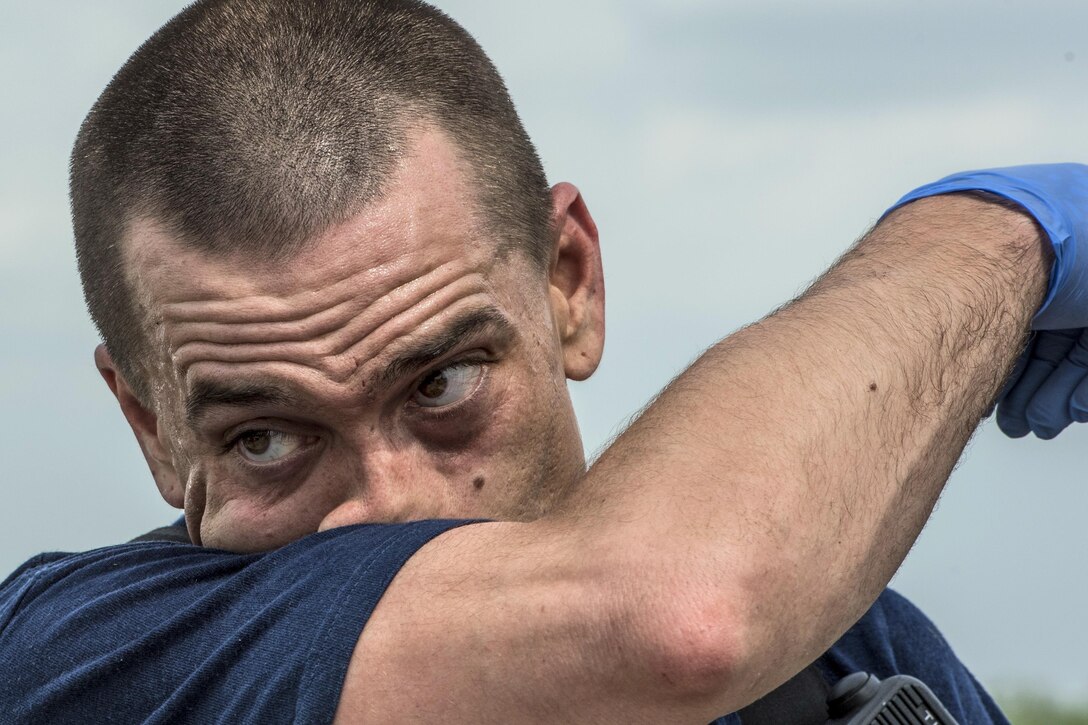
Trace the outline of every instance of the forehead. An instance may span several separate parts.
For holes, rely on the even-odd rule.
[[[152,324],[157,345],[187,388],[201,379],[266,375],[282,380],[317,374],[324,382],[339,385],[417,331],[457,318],[473,307],[503,307],[495,292],[496,245],[479,222],[473,191],[452,144],[436,129],[416,133],[381,197],[344,222],[321,233],[284,261],[264,259],[257,253],[235,252],[213,257],[180,243],[149,219],[132,224],[126,248],[130,281]]]
[[[322,288],[365,272],[376,281],[435,266],[441,258],[470,257],[488,253],[488,243],[477,214],[475,195],[454,146],[438,128],[428,127],[412,135],[407,149],[386,185],[385,193],[347,220],[315,236],[287,258],[263,259],[261,253],[242,250],[213,256],[180,242],[153,219],[137,219],[130,224],[125,242],[126,265],[130,281],[143,302],[156,306],[181,300],[228,299],[265,295],[283,297],[300,290]]]

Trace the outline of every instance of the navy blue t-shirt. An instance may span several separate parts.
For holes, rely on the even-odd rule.
[[[347,667],[362,629],[395,573],[425,542],[465,521],[428,521],[405,524],[348,526],[309,536],[275,551],[246,555],[170,542],[129,543],[77,554],[44,554],[24,564],[0,586],[0,710],[6,722],[229,723],[330,723],[337,707]],[[931,623],[903,598],[886,591],[871,611],[818,662],[828,682],[858,669],[883,677],[902,672],[919,677],[935,691],[961,723],[1006,723],[991,700],[953,654]],[[740,720],[733,714],[717,722],[735,724]]]

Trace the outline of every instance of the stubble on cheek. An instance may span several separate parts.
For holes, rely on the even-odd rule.
[[[545,515],[567,496],[583,473],[584,465],[574,458],[574,454],[561,432],[561,426],[548,426],[545,430],[539,431],[529,449],[537,452],[533,460],[526,464],[531,477],[520,503],[519,521],[535,520]]]
[[[517,410],[509,411],[514,417],[517,431],[511,439],[516,451],[516,469],[521,489],[515,499],[511,519],[529,522],[547,514],[571,492],[584,473],[585,465],[581,442],[562,378],[550,378],[551,382],[534,402],[527,401]]]

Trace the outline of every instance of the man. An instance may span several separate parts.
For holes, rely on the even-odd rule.
[[[434,9],[404,1],[304,3],[230,0],[195,4],[155,35],[120,72],[87,118],[73,154],[72,197],[79,260],[89,308],[104,337],[95,360],[133,430],[164,499],[183,510],[190,543],[150,542],[32,560],[4,583],[0,600],[0,651],[15,667],[0,687],[0,703],[19,720],[526,722],[706,722],[741,708],[816,659],[829,679],[855,668],[923,674],[962,722],[1003,721],[993,705],[923,617],[891,594],[866,613],[913,540],[972,430],[1004,384],[1040,303],[1068,329],[1085,326],[1077,273],[1048,275],[1052,255],[1067,269],[1055,223],[996,183],[954,182],[931,193],[988,189],[1018,204],[970,193],[919,199],[893,212],[799,301],[714,347],[669,387],[587,473],[564,381],[592,375],[602,351],[604,287],[594,222],[575,187],[548,186],[499,78],[472,40]],[[1001,404],[1006,427],[1054,421],[1036,362]],[[1041,186],[1053,195],[1071,188],[1063,176]],[[1081,221],[1076,203],[1056,217]]]

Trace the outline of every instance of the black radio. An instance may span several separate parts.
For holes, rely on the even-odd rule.
[[[929,688],[918,679],[905,675],[892,676],[882,681],[870,674],[863,672],[856,672],[842,679],[832,687],[827,699],[829,725],[957,725],[954,719]]]

